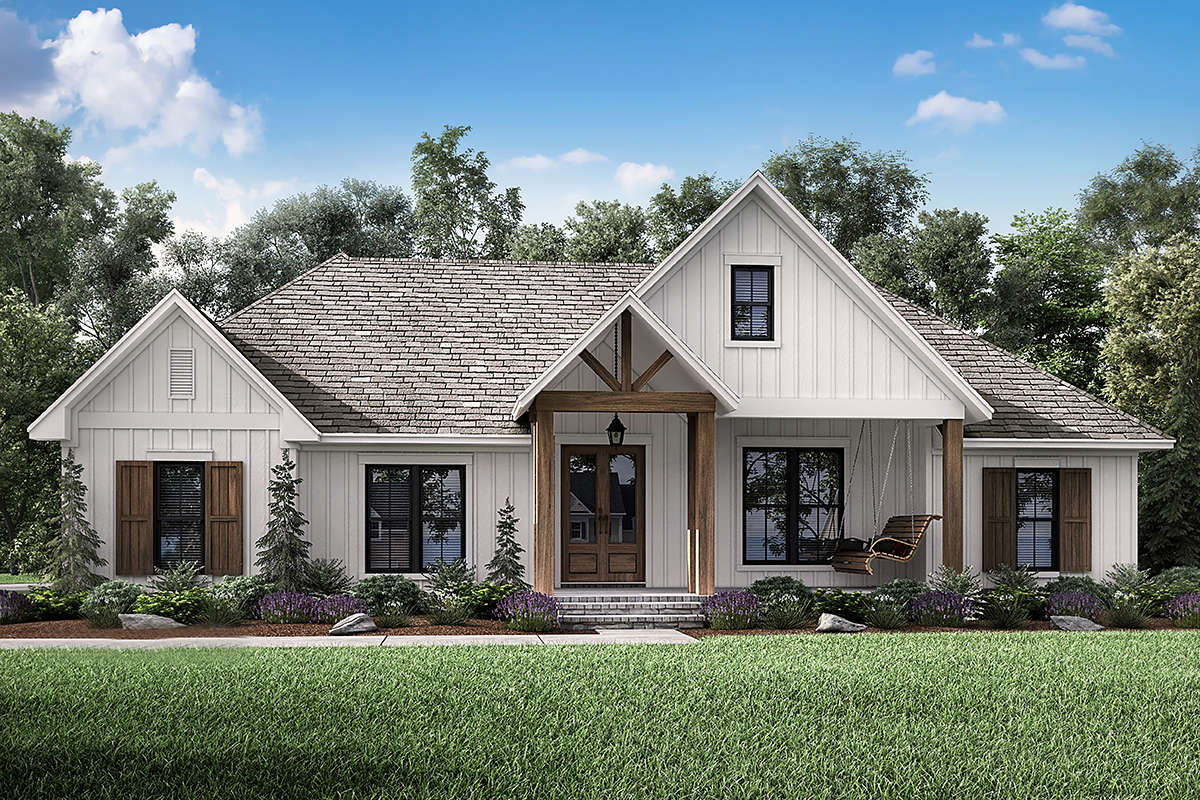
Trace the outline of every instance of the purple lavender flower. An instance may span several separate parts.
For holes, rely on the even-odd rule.
[[[3,590],[0,593],[0,623],[20,622],[32,618],[35,612],[35,608],[33,604],[25,594],[13,591]]]
[[[553,597],[537,592],[524,592],[507,596],[496,606],[495,613],[496,618],[507,622],[510,629],[526,632],[548,632],[557,625],[560,611],[558,601]]]
[[[909,618],[916,624],[931,627],[961,627],[971,610],[971,603],[960,594],[949,591],[930,591],[914,597],[907,605],[906,612]]]
[[[1189,593],[1178,595],[1164,604],[1165,615],[1173,621],[1175,625],[1179,627],[1196,628],[1200,627],[1200,593]]]
[[[702,612],[710,628],[721,630],[743,629],[752,628],[759,617],[761,606],[759,598],[751,592],[743,590],[718,592],[704,599],[701,605]]]
[[[318,621],[318,617],[320,601],[311,596],[296,592],[277,592],[266,595],[259,603],[259,616],[264,622],[277,624],[292,623],[308,623]]]
[[[367,612],[367,606],[362,600],[348,595],[333,595],[321,599],[317,601],[315,614],[317,622],[328,623],[332,624],[356,613],[363,613]]]
[[[1093,595],[1082,592],[1061,592],[1048,596],[1045,605],[1045,613],[1047,617],[1054,616],[1075,616],[1084,618],[1094,621],[1099,621],[1105,610],[1103,602]]]

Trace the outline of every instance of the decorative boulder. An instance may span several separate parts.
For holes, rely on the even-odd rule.
[[[1064,615],[1062,616],[1051,616],[1050,620],[1057,628],[1067,631],[1100,631],[1105,629],[1104,626],[1098,624],[1084,617]]]
[[[854,633],[863,631],[868,626],[858,623],[856,623],[836,615],[827,613],[821,613],[816,630],[817,632]]]
[[[338,621],[330,630],[329,635],[347,635],[374,632],[378,630],[373,618],[368,613],[356,613]]]
[[[124,613],[117,616],[123,628],[133,630],[165,629],[186,627],[181,623],[161,615],[137,613]]]

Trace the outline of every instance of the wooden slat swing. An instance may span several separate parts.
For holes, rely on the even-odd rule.
[[[879,529],[879,519],[890,473],[901,422],[896,421],[882,486],[876,493],[875,484],[873,441],[868,424],[864,419],[852,465],[847,491],[852,484],[864,433],[870,441],[868,457],[870,461],[872,492],[873,529],[880,532],[858,549],[851,548],[845,540],[833,556],[832,565],[837,572],[873,575],[871,562],[877,558],[904,563],[912,559],[932,521],[942,517],[936,514],[913,514],[893,516]],[[911,423],[906,423],[906,445],[908,465],[908,505],[911,509],[915,503],[914,493],[913,458]]]

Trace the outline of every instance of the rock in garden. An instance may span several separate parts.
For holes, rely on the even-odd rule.
[[[831,632],[854,633],[864,631],[867,625],[856,623],[836,615],[827,613],[821,613],[816,630],[818,632]]]
[[[181,623],[161,615],[137,613],[127,613],[117,615],[122,627],[126,629],[137,630],[179,628],[186,627]]]
[[[1058,629],[1069,631],[1099,631],[1104,630],[1104,626],[1098,624],[1086,618],[1075,616],[1064,615],[1062,616],[1051,616],[1050,620]]]
[[[356,613],[337,622],[330,630],[329,635],[345,635],[374,632],[378,630],[372,617],[365,613]]]

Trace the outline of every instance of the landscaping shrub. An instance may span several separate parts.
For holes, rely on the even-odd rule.
[[[1106,605],[1110,602],[1112,594],[1111,590],[1089,576],[1069,575],[1059,577],[1050,581],[1042,587],[1042,593],[1047,597],[1062,593],[1082,593],[1090,595]]]
[[[924,582],[908,578],[897,578],[873,590],[870,595],[873,603],[895,606],[903,609],[911,599],[928,591],[930,587]]]
[[[1177,596],[1166,603],[1164,609],[1166,615],[1177,627],[1186,628],[1200,628],[1200,593],[1190,593]]]
[[[931,591],[949,592],[961,595],[970,603],[972,608],[977,608],[983,601],[983,589],[980,574],[970,569],[958,570],[947,565],[939,565],[929,576],[928,584]]]
[[[280,462],[271,468],[271,477],[268,484],[269,501],[266,531],[254,544],[258,554],[255,564],[270,581],[283,591],[299,591],[303,586],[311,542],[305,538],[304,529],[309,522],[297,509],[299,486],[304,480],[296,475],[296,467],[288,448],[282,448]]]
[[[1103,617],[1105,610],[1105,605],[1100,599],[1089,593],[1074,591],[1054,593],[1048,597],[1045,604],[1045,612],[1047,616],[1075,616],[1085,618],[1098,623]]]
[[[80,616],[80,607],[87,593],[80,592],[63,593],[49,587],[37,587],[29,590],[27,596],[34,606],[37,618],[45,620],[75,619]]]
[[[800,597],[812,597],[812,592],[802,580],[788,576],[775,576],[754,581],[748,589],[757,596],[760,601],[766,602],[778,595],[786,595]]]
[[[462,602],[456,598],[450,598],[440,599],[430,604],[428,615],[430,624],[437,626],[456,626],[465,625],[471,618],[470,609]]]
[[[375,575],[362,579],[351,591],[352,595],[365,602],[371,614],[383,614],[385,609],[400,607],[408,613],[423,613],[427,607],[426,599],[419,586],[409,578],[399,575]]]
[[[1111,627],[1134,629],[1145,628],[1148,623],[1145,598],[1135,590],[1115,590],[1108,611],[1108,620]]]
[[[203,573],[203,567],[196,561],[185,561],[172,568],[155,568],[155,575],[149,579],[150,586],[155,592],[166,593],[176,593],[204,587],[208,584],[209,580]]]
[[[456,597],[474,584],[474,569],[466,563],[465,559],[458,559],[448,562],[439,559],[428,570],[424,575],[426,582],[426,589],[430,594],[443,599]]]
[[[36,616],[36,608],[33,602],[24,594],[16,591],[0,590],[0,624],[19,622],[30,620]]]
[[[908,621],[903,605],[890,601],[875,600],[864,621],[869,625],[876,628],[886,630],[893,630],[903,628]]]
[[[524,549],[517,540],[517,518],[510,498],[506,498],[505,504],[498,511],[496,530],[496,544],[493,558],[487,565],[487,581],[499,585],[512,585],[523,591],[528,590],[529,586],[524,580],[524,567],[521,557]]]
[[[97,586],[88,592],[80,608],[81,615],[90,620],[89,614],[93,614],[96,610],[102,607],[112,608],[117,613],[126,613],[131,610],[137,598],[145,593],[143,588],[130,582],[121,580],[110,580]]]
[[[931,591],[910,600],[906,610],[908,617],[916,624],[929,627],[962,627],[970,611],[970,604],[961,594],[944,591]]]
[[[251,576],[228,576],[212,587],[211,591],[215,598],[231,601],[237,605],[244,618],[257,618],[259,605],[263,597],[275,590],[274,585],[265,577],[261,575]]]
[[[468,610],[472,616],[483,619],[489,619],[493,617],[496,606],[505,598],[522,590],[520,586],[485,581],[468,585],[459,592],[458,599]]]
[[[752,592],[743,590],[717,592],[702,601],[702,612],[710,628],[721,630],[747,629],[753,627],[757,621],[761,607],[761,602],[758,596]]]
[[[810,595],[774,594],[762,604],[759,616],[761,623],[767,627],[782,630],[793,630],[811,627],[815,624],[817,615]]]
[[[1186,566],[1176,566],[1164,570],[1151,579],[1155,582],[1163,585],[1192,584],[1198,588],[1193,591],[1200,591],[1200,567]]]
[[[196,624],[204,619],[211,593],[206,588],[194,587],[183,591],[146,594],[139,595],[135,600],[132,609],[134,613],[154,614],[167,617],[184,624]]]
[[[980,607],[982,619],[993,627],[999,629],[1012,629],[1022,627],[1029,619],[1026,601],[1022,593],[1005,590],[991,590],[985,593]]]
[[[394,605],[390,606],[386,606],[375,616],[375,620],[378,626],[382,628],[397,628],[408,627],[411,623],[410,616],[406,608],[400,605]]]
[[[817,612],[834,614],[855,622],[863,622],[872,607],[871,597],[867,593],[822,588],[814,591],[814,601]]]
[[[259,604],[259,617],[265,622],[273,624],[294,624],[315,622],[318,612],[318,600],[308,595],[297,592],[284,591],[271,593],[263,597]]]
[[[1148,571],[1139,569],[1135,564],[1115,564],[1106,574],[1104,584],[1114,592],[1134,590],[1150,582],[1150,575]]]
[[[523,592],[510,595],[502,600],[495,609],[496,618],[506,621],[509,628],[521,632],[542,633],[550,631],[557,626],[560,611],[557,599],[538,592]]]
[[[1037,580],[1032,570],[1027,565],[1015,569],[1001,563],[996,569],[985,574],[994,585],[994,590],[1015,595],[1020,598],[1023,608],[1029,617],[1037,617],[1041,615],[1044,603],[1043,595],[1038,591]]]
[[[242,603],[238,600],[227,596],[210,593],[208,597],[202,620],[209,625],[220,627],[231,627],[241,624],[244,620],[246,615]]]
[[[318,600],[315,609],[315,617],[313,621],[318,622],[332,624],[354,614],[367,612],[367,606],[363,601],[353,596],[343,594],[325,597]]]
[[[92,628],[122,628],[118,611],[114,606],[103,605],[89,606],[85,603],[81,608],[82,616]]]
[[[303,590],[307,593],[324,597],[348,594],[353,585],[353,581],[346,571],[344,563],[339,559],[315,559],[305,564],[304,571]]]

